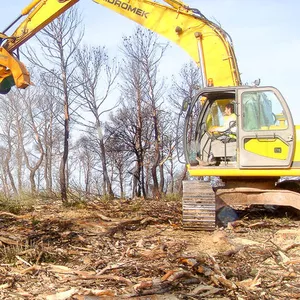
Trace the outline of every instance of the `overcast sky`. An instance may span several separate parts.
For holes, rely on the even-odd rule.
[[[206,17],[219,23],[232,37],[239,67],[243,82],[252,83],[256,78],[261,78],[261,85],[271,85],[277,87],[282,93],[289,105],[293,115],[295,123],[300,125],[300,96],[298,91],[300,87],[299,81],[300,59],[300,0],[295,0],[184,0],[191,7],[198,8]],[[111,53],[115,55],[120,44],[122,35],[131,35],[136,25],[131,21],[90,0],[80,0],[79,8],[82,13],[85,30],[85,42],[97,45],[106,45]],[[179,71],[183,64],[190,60],[186,53],[177,46],[173,44],[163,62],[167,66],[165,76],[169,77]],[[27,0],[10,0],[1,17],[0,26],[0,31],[4,29],[20,12],[31,1]]]

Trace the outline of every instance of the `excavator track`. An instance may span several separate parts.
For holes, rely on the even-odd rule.
[[[215,230],[216,218],[216,213],[215,194],[211,186],[210,182],[198,181],[183,181],[183,198],[182,202],[183,220],[183,228],[187,230],[192,230],[211,231]]]

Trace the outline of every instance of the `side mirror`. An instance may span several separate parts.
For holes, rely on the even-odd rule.
[[[187,111],[188,110],[189,104],[190,102],[188,98],[185,98],[183,101],[181,108],[181,111]]]

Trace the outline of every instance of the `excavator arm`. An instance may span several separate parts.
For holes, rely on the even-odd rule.
[[[80,0],[33,0],[28,6],[23,9],[19,17],[8,26],[0,35],[0,42],[2,46],[0,48],[0,93],[4,94],[8,92],[13,85],[15,85],[19,88],[25,88],[30,85],[30,75],[23,63],[19,60],[18,55],[13,52],[18,50],[20,46],[42,29],[48,24]],[[24,17],[24,19],[17,27],[13,34],[9,35],[5,33]]]
[[[174,42],[187,52],[198,65],[201,70],[203,81],[203,86],[238,86],[241,82],[238,67],[230,37],[221,27],[207,19],[201,14],[199,10],[191,8],[180,0],[164,0],[165,5],[149,0],[92,0],[95,2],[157,33]],[[26,68],[15,53],[23,43],[24,43],[53,20],[80,0],[33,0],[27,7],[23,9],[20,16],[0,34],[0,70],[0,93],[7,93],[14,84],[19,88],[26,88],[30,83],[30,77]],[[5,33],[23,17],[24,19],[10,36]]]

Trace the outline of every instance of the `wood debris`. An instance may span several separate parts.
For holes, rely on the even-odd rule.
[[[114,200],[110,203],[94,203],[81,210],[66,211],[66,208],[54,206],[51,213],[51,206],[41,204],[38,211],[33,214],[24,214],[20,217],[9,213],[2,213],[3,218],[0,230],[0,299],[74,299],[81,300],[108,297],[108,299],[164,299],[158,296],[168,295],[166,299],[208,299],[212,298],[229,299],[295,299],[299,298],[300,272],[300,222],[296,220],[281,223],[279,219],[247,218],[230,223],[227,228],[214,234],[199,232],[186,232],[181,229],[181,203],[139,200],[137,212],[134,202]]]

